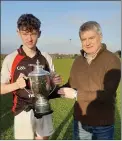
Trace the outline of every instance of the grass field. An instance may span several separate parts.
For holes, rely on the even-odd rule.
[[[72,123],[73,119],[72,115],[73,111],[73,107],[74,101],[69,99],[59,99],[61,98],[57,99],[50,100],[51,105],[53,110],[54,110],[53,117],[53,122],[55,130],[54,134],[49,138],[52,140],[71,140],[72,138],[72,131],[73,127]],[[0,139],[5,140],[10,139],[14,139],[13,136],[13,117],[11,111],[10,113],[12,102],[12,98],[11,94],[6,95],[2,96],[1,95],[0,113],[0,127],[1,135]],[[67,81],[69,74],[70,69],[73,61],[72,59],[56,59],[58,60],[54,60],[55,68],[58,73],[63,76],[63,83],[65,83]],[[121,129],[120,110],[120,88],[118,88],[117,95],[116,113],[115,132],[115,140],[120,140],[121,138]]]

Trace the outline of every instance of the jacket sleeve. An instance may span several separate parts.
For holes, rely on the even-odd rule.
[[[80,93],[80,95],[79,99],[83,99],[85,101],[91,101],[95,100],[104,101],[112,101],[114,100],[116,95],[116,91],[118,87],[120,81],[121,75],[121,64],[119,58],[116,58],[112,61],[111,61],[109,65],[106,73],[104,77],[104,88],[103,90],[91,91],[86,91],[78,90],[78,96]]]

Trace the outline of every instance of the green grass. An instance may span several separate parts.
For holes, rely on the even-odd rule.
[[[73,111],[73,107],[74,101],[69,99],[62,99],[58,98],[56,99],[50,100],[51,106],[54,111],[53,116],[53,122],[55,130],[54,134],[49,138],[52,140],[70,140],[72,139],[72,135],[73,125],[72,126],[73,120],[73,115],[72,117]],[[12,100],[12,95],[10,94],[6,94],[8,95],[1,96],[0,114],[2,118],[0,118],[0,127],[1,135],[0,139],[5,140],[10,139],[14,139],[13,134],[13,116],[11,112],[8,112],[11,110]],[[71,59],[56,59],[58,60],[54,60],[54,61],[56,72],[63,76],[64,83],[66,82],[69,76],[70,70],[73,60]],[[116,113],[115,118],[116,116],[115,129],[115,138],[116,140],[120,140],[121,138],[121,129],[120,110],[120,86],[118,89],[117,96]]]
[[[68,79],[70,71],[70,69],[74,60],[72,59],[57,59],[55,60],[54,61],[55,69],[57,73],[61,75],[63,78],[63,83],[65,83]]]
[[[116,98],[116,114],[115,114],[116,122],[115,122],[115,138],[116,140],[120,140],[121,139],[121,110],[120,109],[121,108],[121,100],[120,101],[121,97],[120,97],[120,85],[117,91],[117,98]],[[121,84],[120,84],[121,85]]]

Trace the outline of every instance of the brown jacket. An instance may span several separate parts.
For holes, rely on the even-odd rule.
[[[118,58],[111,52],[106,49],[106,45],[102,43],[102,48],[98,53],[98,54],[94,60],[92,61],[90,65],[88,64],[86,59],[83,55],[84,52],[82,50],[81,53],[82,55],[76,58],[73,64],[70,74],[69,83],[70,87],[77,89],[78,92],[77,99],[74,106],[74,118],[77,120],[81,121],[82,124],[92,125],[93,126],[106,125],[110,125],[114,123],[115,107],[115,105],[116,91],[120,81],[121,73],[121,64],[119,58]]]

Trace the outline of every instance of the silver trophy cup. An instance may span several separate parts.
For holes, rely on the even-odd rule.
[[[30,74],[29,72],[28,76],[30,83],[31,90],[32,94],[34,94],[35,99],[34,104],[34,113],[37,118],[41,118],[44,114],[45,115],[52,113],[54,111],[52,111],[48,100],[48,96],[52,93],[51,90],[51,81],[52,77],[50,73],[49,72],[44,70],[42,65],[39,65],[39,61],[37,59],[36,65],[32,64],[29,65],[34,67],[34,69]],[[54,86],[54,88],[53,91],[55,88]]]

